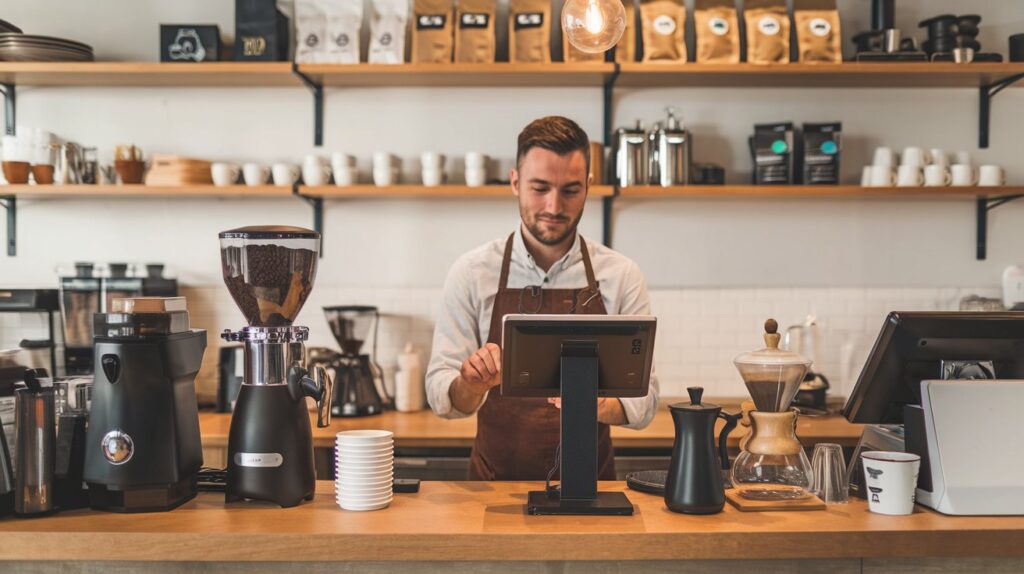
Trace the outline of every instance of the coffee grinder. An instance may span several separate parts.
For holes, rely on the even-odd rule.
[[[191,329],[185,298],[140,298],[113,299],[110,312],[96,315],[94,321],[96,371],[86,434],[84,478],[89,487],[90,506],[94,509],[121,512],[141,512],[170,510],[193,498],[197,492],[197,474],[203,462],[194,379],[199,370],[206,345],[206,330]]]
[[[229,431],[226,502],[244,499],[265,500],[287,508],[314,497],[315,473],[311,427],[306,397],[314,398],[318,407],[317,426],[326,427],[330,424],[331,379],[321,366],[307,371],[303,344],[308,338],[308,327],[291,325],[311,293],[318,261],[320,233],[302,228],[279,226],[252,226],[219,233],[223,276],[227,287],[249,325],[236,332],[228,330],[221,335],[225,340],[241,343],[244,348],[244,375],[238,393]]]
[[[383,371],[375,360],[378,336],[379,314],[378,308],[373,306],[331,306],[323,309],[332,333],[343,351],[328,357],[325,366],[332,373],[335,386],[332,414],[336,416],[353,417],[380,414],[391,402],[384,386]],[[368,354],[363,351],[366,342],[372,336],[373,341]]]

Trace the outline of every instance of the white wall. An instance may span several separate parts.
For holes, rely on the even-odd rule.
[[[1024,259],[1024,201],[992,212],[988,262],[975,261],[973,201],[781,200],[618,201],[616,208],[614,246],[639,262],[655,294],[655,309],[666,325],[659,346],[683,358],[662,361],[670,393],[683,393],[682,380],[708,362],[708,354],[688,345],[687,333],[724,333],[714,355],[721,366],[703,382],[725,394],[742,394],[726,358],[757,342],[755,320],[697,312],[681,323],[682,310],[671,302],[691,294],[716,309],[749,305],[750,318],[789,310],[782,323],[800,320],[802,300],[812,308],[818,298],[850,297],[839,315],[858,325],[836,329],[832,355],[851,337],[870,343],[884,312],[856,301],[887,301],[914,308],[956,308],[956,294],[997,287],[1001,268]],[[727,165],[730,182],[746,183],[751,169],[745,143],[754,123],[769,121],[843,121],[845,135],[843,180],[854,182],[873,147],[918,145],[970,151],[977,161],[1004,164],[1013,183],[1024,183],[1024,165],[1019,160],[1024,90],[1007,90],[995,100],[991,150],[977,150],[977,90],[649,89],[616,92],[616,125],[659,119],[666,104],[675,106],[695,132],[695,159]],[[197,300],[197,322],[213,331],[238,326],[238,312],[221,296],[216,232],[236,226],[268,222],[311,226],[311,210],[298,200],[57,200],[19,201],[19,255],[0,258],[0,286],[53,286],[56,265],[77,260],[166,261]],[[312,149],[312,101],[303,88],[18,88],[18,125],[49,129],[63,137],[100,148],[102,161],[110,161],[115,144],[136,143],[148,153],[173,153],[219,160],[296,161]],[[325,213],[325,253],[313,301],[299,320],[317,328],[322,321],[314,304],[377,302],[387,311],[417,318],[396,325],[395,339],[429,340],[429,312],[451,260],[471,247],[508,231],[518,218],[513,201],[483,200],[330,202]],[[393,89],[327,89],[324,150],[357,153],[365,173],[372,151],[389,150],[406,158],[405,172],[412,176],[419,152],[433,149],[455,157],[469,150],[487,152],[507,168],[514,154],[515,135],[529,120],[546,114],[564,114],[577,120],[594,138],[601,138],[600,89]],[[226,38],[233,34],[233,2],[96,0],[88,2],[0,0],[0,15],[30,32],[70,37],[93,44],[100,59],[156,60],[159,23],[211,22],[219,24]],[[1024,4],[1015,0],[977,0],[969,8],[983,15],[982,46],[1005,54],[1007,36],[1024,30]],[[899,21],[907,33],[925,16],[964,9],[952,0],[902,0]],[[840,0],[845,38],[867,25],[869,1]],[[600,238],[600,203],[594,201],[583,221],[584,234]],[[325,331],[314,330],[320,344],[327,344]],[[786,302],[777,305],[750,293]],[[753,329],[754,336],[728,334]]]

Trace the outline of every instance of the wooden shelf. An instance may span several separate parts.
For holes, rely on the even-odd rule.
[[[183,197],[200,198],[204,197],[217,198],[258,197],[290,197],[293,189],[289,186],[274,186],[270,185],[258,186],[235,185],[222,187],[210,185],[166,186],[127,185],[0,185],[0,195],[13,195],[19,198],[73,198],[77,197],[92,198],[164,198]]]
[[[760,87],[847,88],[932,88],[977,87],[991,84],[1018,74],[1024,74],[1024,63],[979,63],[965,64],[943,63],[848,63],[838,64],[818,64],[800,63],[765,65],[741,64],[727,64],[717,65],[688,63],[682,64],[620,63],[620,75],[616,81],[616,87],[737,87],[756,88]]]
[[[804,186],[800,185],[782,186],[729,185],[717,186],[701,186],[694,185],[673,187],[643,186],[622,188],[618,197],[625,198],[667,199],[672,198],[761,198],[769,199],[792,198],[826,198],[937,199],[948,198],[973,200],[982,197],[1024,194],[1024,187],[1015,186],[999,187],[887,187],[883,188],[852,186]]]
[[[358,87],[398,86],[417,87],[600,87],[613,75],[614,65],[609,63],[582,64],[576,63],[525,64],[498,62],[490,64],[410,64],[396,65],[374,64],[302,64],[298,66],[299,71],[318,84],[325,86]]]
[[[336,186],[329,185],[312,187],[300,186],[299,191],[301,195],[329,199],[382,199],[405,198],[508,198],[513,196],[508,185],[490,185],[479,187],[472,187],[461,185],[447,185],[431,187],[419,185],[399,185],[383,187],[372,185]],[[612,186],[590,186],[589,197],[607,197],[613,195]]]
[[[197,63],[123,62],[0,62],[0,83],[40,86],[156,86],[165,87],[220,86],[302,86],[301,80],[292,72],[291,62],[219,62]]]

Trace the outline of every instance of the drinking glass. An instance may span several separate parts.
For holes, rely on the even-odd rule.
[[[820,443],[815,445],[812,460],[811,486],[810,490],[827,504],[844,504],[848,502],[849,496],[844,459],[841,445],[830,443]]]

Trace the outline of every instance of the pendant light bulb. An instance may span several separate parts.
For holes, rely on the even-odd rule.
[[[571,45],[585,53],[602,53],[612,48],[619,40],[624,32],[626,15],[622,0],[566,0],[562,12],[563,31]]]

